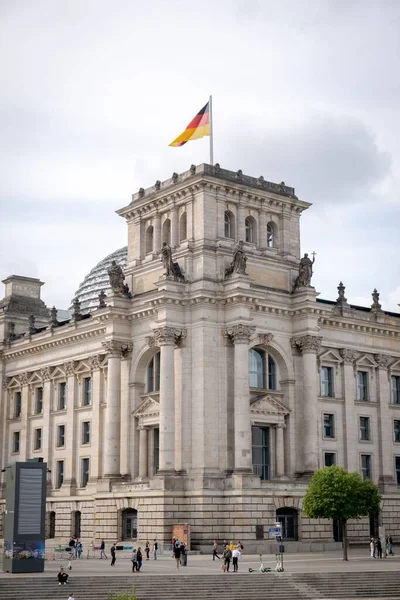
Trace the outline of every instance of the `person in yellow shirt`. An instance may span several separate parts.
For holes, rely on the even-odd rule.
[[[234,546],[233,541],[230,541],[229,548],[232,552],[235,548],[235,544]]]

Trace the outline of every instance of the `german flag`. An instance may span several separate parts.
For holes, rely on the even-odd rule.
[[[204,137],[205,136],[210,136],[210,107],[208,102],[197,114],[188,125],[184,132],[179,135],[174,141],[169,144],[170,146],[177,147],[183,146],[186,142]]]

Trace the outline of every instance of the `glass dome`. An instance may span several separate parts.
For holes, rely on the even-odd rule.
[[[75,294],[71,302],[71,307],[73,302],[77,297],[81,304],[81,310],[82,314],[88,314],[97,308],[99,303],[98,296],[102,290],[107,294],[111,289],[107,270],[114,259],[124,270],[128,264],[127,257],[127,246],[122,248],[113,252],[98,263],[83,280]]]

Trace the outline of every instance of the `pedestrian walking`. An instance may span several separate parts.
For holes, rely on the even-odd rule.
[[[83,546],[81,541],[79,540],[78,540],[76,548],[76,554],[78,559],[81,559],[83,551]]]
[[[148,540],[145,545],[146,560],[149,560],[150,550],[150,544]]]
[[[381,559],[382,559],[382,544],[380,538],[378,538],[376,543],[377,557]]]
[[[371,538],[370,545],[370,558],[375,558],[375,545],[374,540],[375,539]]]
[[[241,554],[239,549],[237,548],[235,548],[232,552],[232,558],[233,570],[234,572],[238,572],[238,564],[239,558]]]
[[[216,540],[213,541],[212,549],[213,553],[212,552],[213,560],[214,562],[216,557],[217,558],[220,560],[220,556],[218,554],[218,545]]]
[[[387,539],[387,547],[388,553],[389,555],[393,555],[393,542],[392,538],[390,534],[388,534]]]
[[[114,545],[113,543],[110,549],[111,557],[111,566],[115,566],[116,558],[116,542]]]
[[[101,541],[100,550],[100,559],[101,559],[104,557],[106,560],[107,558],[105,551],[105,541],[103,540]]]
[[[68,600],[75,600],[75,597],[73,593],[71,592],[69,596]]]
[[[185,543],[182,542],[181,545],[181,554],[180,565],[186,567],[187,565],[187,549]]]
[[[173,550],[173,555],[176,561],[176,565],[178,570],[179,570],[180,561],[181,553],[181,545],[179,540],[177,539],[176,538]]]
[[[131,558],[132,566],[132,573],[133,571],[134,573],[137,568],[137,552],[135,548],[134,547]]]
[[[153,546],[153,554],[154,560],[157,560],[158,547],[158,543],[156,539],[154,539]]]
[[[141,570],[143,559],[141,548],[142,547],[138,547],[137,554],[137,572],[140,572]]]

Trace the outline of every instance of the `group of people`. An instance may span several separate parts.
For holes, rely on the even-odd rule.
[[[83,550],[83,546],[81,540],[77,537],[71,537],[68,545],[70,550],[70,558],[75,558],[80,559],[82,558]]]
[[[142,567],[143,559],[143,555],[141,546],[136,549],[134,546],[131,558],[133,572],[140,572]],[[110,549],[111,559],[111,566],[115,566],[116,560],[116,556],[117,542],[112,544]],[[147,541],[144,548],[144,552],[146,556],[146,560],[150,560],[150,555],[151,549],[149,540]],[[152,547],[153,556],[154,560],[157,560],[158,550],[158,543],[155,538]],[[100,546],[100,559],[105,558],[107,559],[107,556],[105,552],[105,543],[103,539]]]
[[[180,566],[187,566],[187,549],[185,543],[177,538],[172,538],[172,555],[174,559],[175,557],[177,569],[179,570]]]
[[[223,551],[222,558],[224,562],[221,566],[221,570],[224,572],[229,572],[231,561],[233,568],[233,572],[238,572],[239,559],[244,549],[244,547],[240,540],[235,544],[231,540],[229,543],[224,539],[222,546]],[[214,540],[212,546],[212,555],[214,562],[216,558],[221,561],[221,558],[218,553],[218,544],[216,540]]]
[[[372,537],[370,541],[370,558],[378,558],[382,559],[383,549],[382,542],[380,538],[374,538]],[[387,535],[385,542],[385,556],[393,555],[393,541],[391,535]]]

